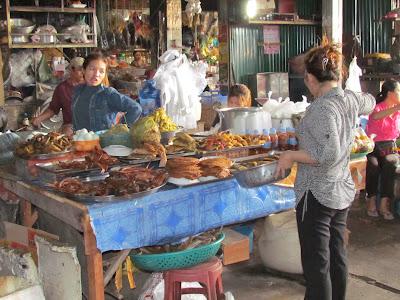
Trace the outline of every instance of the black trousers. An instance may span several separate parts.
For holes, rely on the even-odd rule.
[[[345,300],[348,273],[347,266],[347,257],[344,242],[344,237],[348,213],[349,209],[339,210],[332,209],[321,205],[309,190],[307,200],[307,209],[304,216],[304,221],[302,217],[304,202],[304,197],[297,206],[296,212],[301,251],[301,256],[304,275],[306,282],[306,287],[305,300]]]
[[[399,163],[399,156],[397,153],[393,154],[389,154],[383,155],[379,152],[378,146],[380,142],[377,142],[374,151],[367,156],[366,181],[366,190],[368,197],[376,196],[378,188],[378,183],[380,183],[380,196],[392,198],[393,196],[394,183],[397,167]]]

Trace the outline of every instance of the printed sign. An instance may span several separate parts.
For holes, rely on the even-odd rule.
[[[263,29],[264,45],[264,54],[279,54],[280,52],[280,37],[279,26],[277,25],[264,25]]]

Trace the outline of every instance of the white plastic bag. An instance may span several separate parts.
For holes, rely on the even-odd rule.
[[[307,97],[303,95],[302,98],[304,99],[300,102],[296,102],[295,105],[295,113],[297,114],[305,112],[307,108],[307,107],[311,104],[307,102]]]
[[[207,85],[206,76],[207,65],[203,63],[192,63],[187,59],[185,55],[181,54],[176,50],[169,50],[160,57],[161,65],[158,69],[154,77],[156,84],[156,88],[160,90],[161,105],[165,108],[167,113],[177,125],[184,127],[186,129],[192,129],[197,127],[197,122],[201,116],[201,105],[199,96]]]
[[[32,50],[24,50],[17,53],[11,54],[10,59],[10,63],[12,67],[11,73],[10,77],[12,86],[18,88],[27,86],[35,82],[34,72],[35,66],[35,58],[34,54]]]
[[[265,218],[264,225],[258,244],[260,255],[264,265],[268,268],[288,273],[299,274],[303,273],[301,262],[301,253],[297,227],[295,209],[282,213],[271,215]]]
[[[354,92],[361,92],[361,87],[359,78],[362,74],[361,68],[357,65],[357,57],[354,57],[351,62],[349,66],[349,76],[346,82],[346,86],[345,88]]]

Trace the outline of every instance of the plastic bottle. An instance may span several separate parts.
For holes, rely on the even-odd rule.
[[[286,128],[280,128],[279,132],[278,133],[278,149],[282,151],[288,150],[289,148],[289,142],[288,144],[289,137],[286,131]]]
[[[271,128],[270,130],[270,134],[269,134],[271,142],[271,148],[274,149],[278,149],[278,136],[275,128]]]
[[[293,128],[287,128],[286,130],[288,134],[288,139],[289,149],[292,150],[298,150],[298,142],[295,133],[295,129]]]
[[[263,148],[269,151],[270,150],[272,149],[272,145],[271,138],[269,134],[269,130],[265,129],[263,131],[262,139],[266,141],[265,142],[263,145]]]

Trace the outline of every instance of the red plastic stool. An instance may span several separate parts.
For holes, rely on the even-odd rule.
[[[202,294],[206,296],[208,300],[218,300],[225,299],[222,283],[222,263],[218,258],[214,257],[208,261],[199,265],[190,268],[171,270],[164,273],[165,289],[165,293],[164,300],[181,300],[181,296],[185,294]],[[198,282],[203,286],[200,288],[181,288],[181,282]]]

